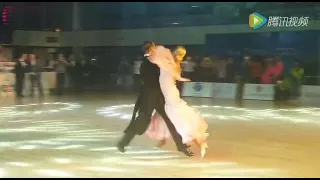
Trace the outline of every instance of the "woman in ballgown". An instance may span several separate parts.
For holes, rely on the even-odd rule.
[[[158,65],[160,69],[160,75],[159,80],[161,89],[165,99],[165,110],[172,123],[173,123],[177,131],[182,137],[183,143],[190,145],[195,142],[200,147],[201,151],[201,155],[203,158],[206,152],[206,148],[208,148],[206,140],[208,136],[208,133],[206,133],[208,126],[204,119],[200,115],[199,111],[187,105],[185,101],[180,98],[180,94],[178,89],[176,85],[176,81],[190,81],[180,76],[181,72],[180,64],[184,57],[186,53],[186,49],[182,46],[178,46],[172,53],[167,49],[162,46],[158,46],[156,50],[151,58],[151,62]],[[170,137],[170,133],[166,125],[160,115],[155,113],[152,118],[151,123],[146,133],[151,139],[160,141],[159,146],[163,146],[168,138]]]

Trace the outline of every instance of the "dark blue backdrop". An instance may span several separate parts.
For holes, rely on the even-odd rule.
[[[249,54],[271,55],[275,54],[280,55],[282,59],[285,64],[285,72],[288,72],[293,63],[297,59],[304,60],[312,58],[313,59],[318,59],[318,55],[317,51],[319,46],[318,37],[319,31],[294,31],[290,32],[253,33],[221,34],[211,34],[207,35],[206,41],[207,49],[207,54],[230,55],[230,52],[239,52],[231,55],[239,62],[243,54],[247,51],[252,52]]]

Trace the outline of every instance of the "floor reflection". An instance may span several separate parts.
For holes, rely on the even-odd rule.
[[[153,149],[153,142],[142,136],[136,139],[125,154],[120,154],[114,146],[126,125],[131,113],[134,97],[122,96],[111,97],[111,95],[100,97],[92,94],[91,97],[49,97],[41,100],[34,98],[12,99],[1,105],[0,110],[1,135],[0,150],[2,154],[0,158],[0,177],[18,177],[22,178],[33,177],[194,177],[198,178],[223,177],[319,177],[318,168],[320,160],[317,155],[320,149],[319,132],[319,110],[314,108],[302,108],[290,110],[273,109],[267,104],[250,104],[255,108],[249,107],[239,108],[234,106],[231,101],[225,101],[215,102],[211,100],[187,99],[189,103],[197,107],[207,119],[210,125],[209,153],[204,159],[200,159],[198,151],[195,147],[196,157],[189,158],[177,152],[171,141],[164,149]]]

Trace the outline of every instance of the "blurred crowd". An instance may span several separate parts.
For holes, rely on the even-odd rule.
[[[186,56],[184,61],[182,63],[182,68],[183,76],[189,78],[193,81],[206,82],[235,83],[239,77],[243,78],[247,83],[260,84],[273,84],[283,77],[284,64],[279,56],[260,58],[262,57],[258,57],[244,56],[242,62],[235,64],[233,57],[211,56],[206,56],[202,58],[195,56]],[[121,81],[125,81],[125,77],[133,75],[136,80],[139,73],[139,68],[142,61],[142,57],[137,57],[135,61],[132,63],[125,58],[123,58],[118,67],[118,82],[120,85]],[[292,68],[296,68],[297,67],[302,68],[300,61],[297,60]]]
[[[76,92],[82,92],[88,89],[101,89],[106,90],[114,88],[118,90],[139,90],[140,82],[139,72],[142,61],[142,56],[129,56],[121,55],[110,58],[102,58],[96,55],[97,59],[92,56],[86,56],[82,55],[76,58],[73,54],[51,53],[46,59],[42,59],[33,54],[22,54],[14,60],[15,64],[13,71],[16,77],[16,94],[21,97],[26,73],[32,85],[30,95],[33,96],[34,87],[38,87],[41,96],[42,94],[41,72],[48,71],[56,72],[56,87],[54,92],[58,95],[62,95],[66,87]],[[304,82],[305,71],[302,64],[303,60],[296,60],[294,64],[290,67],[286,67],[289,71],[284,72],[285,66],[289,64],[284,63],[280,56],[264,56],[245,55],[240,59],[235,60],[230,56],[219,56],[215,55],[202,57],[190,54],[185,57],[182,65],[182,76],[198,82],[238,83],[240,87],[247,83],[256,84],[276,84],[281,91],[300,87]]]
[[[240,102],[242,99],[244,84],[276,84],[275,89],[275,99],[294,99],[300,97],[300,91],[304,76],[304,70],[300,60],[295,60],[288,73],[284,73],[284,64],[279,56],[273,56],[265,57],[244,55],[240,63],[235,63],[233,57],[213,56],[206,56],[202,58],[195,56],[186,56],[184,61],[181,63],[183,76],[197,82],[206,82],[229,83],[237,83],[237,98]],[[139,85],[139,69],[142,62],[142,58],[138,56],[132,64],[124,56],[118,66],[117,77],[117,85],[121,88],[126,89],[130,89],[131,85],[132,84],[133,88],[138,89]],[[130,83],[130,79],[134,79],[132,83]]]

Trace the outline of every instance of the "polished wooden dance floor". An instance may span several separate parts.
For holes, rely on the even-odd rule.
[[[156,143],[142,136],[136,138],[125,154],[121,154],[116,150],[115,145],[127,123],[131,115],[135,95],[111,95],[89,95],[81,97],[67,96],[60,98],[49,97],[42,101],[26,98],[21,101],[15,101],[11,98],[2,98],[0,106],[0,135],[1,139],[0,144],[0,177],[18,177],[22,178],[33,177],[140,177],[199,177],[203,178],[218,177],[320,177],[320,109],[304,107],[292,109],[274,109],[270,102],[247,101],[242,108],[236,107],[232,100],[222,100],[187,98],[187,102],[199,109],[210,125],[209,131],[210,135],[208,142],[210,148],[205,158],[201,159],[198,147],[192,147],[197,156],[190,158],[177,152],[172,141],[162,149],[152,148]]]

